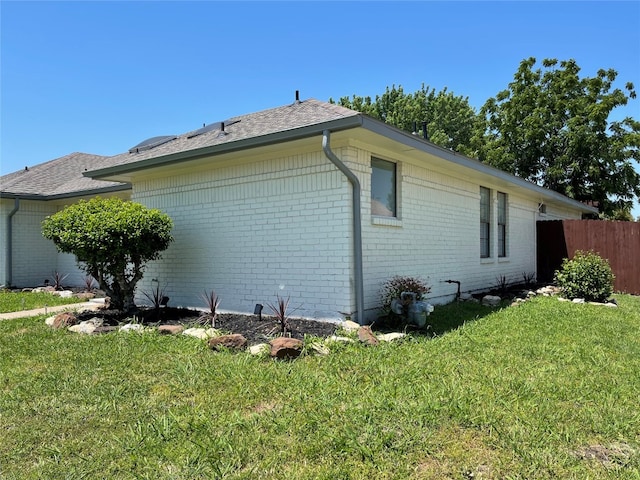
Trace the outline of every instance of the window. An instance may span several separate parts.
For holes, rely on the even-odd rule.
[[[498,233],[497,231],[498,239],[498,257],[507,257],[507,194],[498,191],[497,196],[497,221]]]
[[[489,258],[491,254],[490,246],[491,212],[491,190],[484,187],[480,187],[480,254],[481,258]]]
[[[393,217],[397,217],[396,200],[396,164],[391,162],[372,157],[371,162],[372,171],[371,188],[371,211],[372,215]]]

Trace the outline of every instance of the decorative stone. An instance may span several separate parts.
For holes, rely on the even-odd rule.
[[[130,323],[120,327],[119,330],[122,332],[129,332],[136,331],[141,332],[144,330],[144,326],[142,324]]]
[[[217,331],[213,329],[195,328],[190,328],[183,331],[182,334],[190,336],[204,340],[211,338],[218,335]]]
[[[350,320],[348,320],[343,322],[340,324],[341,328],[347,332],[353,332],[357,331],[360,327],[361,326],[357,323]]]
[[[53,327],[54,321],[56,317],[57,316],[50,316],[45,319],[45,324],[48,326]]]
[[[585,300],[582,298],[574,298],[572,301],[572,303],[581,304],[585,303]]]
[[[320,355],[325,356],[330,354],[330,352],[329,348],[322,343],[320,342],[315,342],[311,344],[310,345],[310,349],[314,351],[317,355]]]
[[[95,294],[91,292],[81,292],[76,294],[76,297],[83,300],[89,300],[95,298]]]
[[[184,331],[184,327],[181,325],[161,325],[157,327],[160,334],[165,334],[176,335],[181,333]]]
[[[222,335],[215,337],[211,338],[208,343],[209,347],[214,350],[220,350],[221,348],[225,348],[239,350],[246,348],[247,344],[247,339],[243,335],[239,334],[231,334],[227,335]]]
[[[406,334],[405,333],[395,332],[390,332],[392,333],[382,334],[377,336],[377,339],[381,341],[390,342],[400,339],[406,336]]]
[[[68,290],[60,290],[62,291],[57,291],[54,293],[62,298],[69,298],[73,296],[74,295],[72,291]]]
[[[485,295],[482,299],[482,305],[487,306],[497,306],[499,305],[501,301],[501,297],[497,296],[489,295]]]
[[[68,331],[75,333],[88,334],[92,334],[96,327],[93,325],[88,324],[84,323],[80,323],[82,324],[75,325],[68,327]]]
[[[341,336],[332,335],[327,338],[326,341],[330,342],[347,343],[352,343],[354,340],[352,338]]]
[[[264,353],[270,352],[271,348],[269,344],[264,343],[260,343],[249,347],[249,351],[251,355],[260,355]]]
[[[374,334],[369,326],[362,326],[358,329],[357,333],[359,340],[369,346],[373,346],[378,345],[378,341]]]
[[[271,351],[270,353],[271,357],[282,359],[290,359],[297,358],[301,353],[304,345],[301,340],[287,337],[278,337],[270,342],[271,347]]]
[[[473,298],[472,294],[468,293],[461,293],[459,297],[459,300],[462,301],[469,301]]]
[[[51,326],[56,329],[66,328],[77,324],[78,320],[74,314],[67,312],[62,312],[64,313],[57,314],[54,318]]]

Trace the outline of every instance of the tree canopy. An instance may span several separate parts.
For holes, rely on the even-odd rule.
[[[45,219],[42,225],[42,232],[44,237],[53,241],[59,251],[74,254],[83,270],[97,280],[101,289],[111,298],[111,307],[127,311],[134,306],[135,286],[143,276],[146,262],[160,258],[161,252],[167,249],[173,239],[170,232],[173,226],[172,220],[165,214],[155,209],[150,209],[138,203],[112,198],[105,199],[97,197],[88,201],[82,200]]]
[[[574,60],[544,59],[540,68],[535,58],[528,58],[521,62],[513,80],[507,88],[485,102],[478,114],[470,105],[467,97],[457,96],[445,89],[439,92],[424,86],[412,94],[405,93],[402,86],[388,88],[374,99],[355,95],[338,99],[338,104],[364,113],[407,131],[414,131],[414,121],[421,129],[422,122],[426,122],[429,141],[464,154],[577,200],[597,205],[607,218],[628,218],[635,198],[640,198],[640,174],[633,167],[640,159],[640,123],[630,117],[614,121],[612,112],[637,97],[634,87],[630,82],[622,88],[614,88],[617,71],[600,69],[594,77],[580,76],[580,69]]]
[[[536,58],[530,58],[522,61],[509,87],[486,102],[481,111],[484,118],[483,140],[479,153],[480,160],[580,201],[594,202],[606,216],[620,210],[629,211],[635,197],[640,196],[640,175],[634,168],[633,161],[640,162],[640,123],[629,117],[615,121],[611,120],[611,112],[637,96],[632,83],[626,83],[624,90],[612,87],[618,73],[611,69],[598,71],[596,77],[579,77],[580,69],[574,60],[559,62],[555,59],[544,59],[541,68],[536,68]]]
[[[429,140],[438,145],[463,153],[471,153],[470,148],[473,136],[478,127],[479,117],[470,105],[467,97],[457,96],[445,88],[438,92],[423,84],[419,90],[411,94],[405,93],[402,86],[387,87],[385,92],[381,95],[377,95],[375,101],[368,97],[353,95],[352,98],[342,97],[338,100],[339,105],[361,112],[404,130],[423,134],[422,127],[424,122]]]

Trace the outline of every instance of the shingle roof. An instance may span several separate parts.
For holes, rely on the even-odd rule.
[[[114,182],[93,180],[82,175],[84,171],[103,167],[108,165],[109,157],[76,152],[35,166],[27,169],[11,173],[0,177],[0,193],[13,196],[36,197],[47,197],[66,196],[104,189],[106,190],[121,187],[126,188],[125,184]]]
[[[58,196],[72,196],[83,192],[128,187],[124,183],[98,180],[82,175],[87,172],[126,165],[178,153],[187,152],[200,149],[297,129],[326,122],[360,115],[359,113],[337,105],[310,99],[279,107],[235,117],[225,120],[225,133],[221,134],[220,126],[200,135],[193,136],[197,129],[179,135],[174,139],[151,149],[132,153],[128,151],[110,157],[81,153],[73,153],[28,169],[8,174],[0,177],[0,196],[26,196],[46,198]]]
[[[280,107],[231,118],[224,122],[230,126],[225,126],[225,132],[221,136],[221,130],[217,128],[206,133],[192,137],[196,130],[191,131],[180,135],[175,139],[149,150],[133,153],[126,152],[110,158],[110,166],[114,167],[122,165],[189,151],[267,135],[296,129],[349,117],[355,117],[361,113],[337,105],[318,101],[314,99],[309,99]]]

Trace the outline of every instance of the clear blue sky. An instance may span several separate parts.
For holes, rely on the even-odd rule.
[[[280,2],[21,2],[0,1],[1,29],[1,142],[0,173],[5,174],[77,151],[106,155],[117,154],[151,136],[182,133],[225,118],[290,103],[299,89],[303,98],[336,99],[342,96],[381,94],[386,86],[401,85],[411,93],[424,84],[468,97],[476,109],[510,83],[520,61],[526,57],[575,59],[585,76],[593,76],[600,67],[618,70],[618,87],[630,80],[640,90],[640,1],[612,2],[550,2]],[[640,119],[640,98],[616,114]]]

